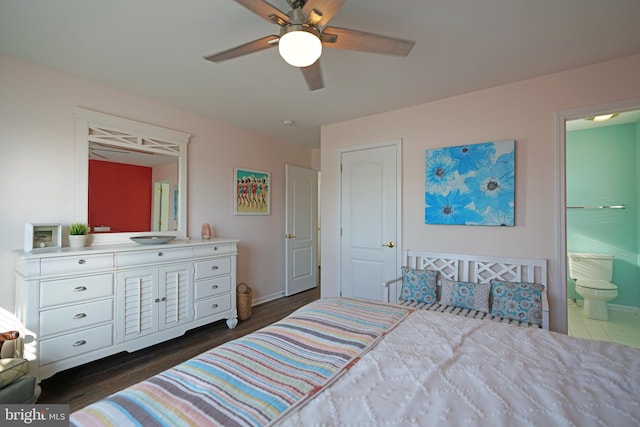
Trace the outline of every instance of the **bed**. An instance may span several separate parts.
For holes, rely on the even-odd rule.
[[[71,414],[71,426],[272,426],[477,425],[507,426],[572,425],[640,425],[640,350],[617,344],[579,339],[537,328],[524,328],[457,315],[388,303],[345,298],[324,298],[301,308],[282,320],[242,338],[223,344],[177,366]]]
[[[453,315],[378,303],[344,299],[322,299],[300,309],[281,321],[253,334],[215,348],[171,369],[72,414],[70,423],[75,426],[190,425],[194,426],[301,425],[480,425],[505,426],[528,425],[639,425],[640,414],[640,350],[616,344],[577,339],[540,329],[520,328]]]

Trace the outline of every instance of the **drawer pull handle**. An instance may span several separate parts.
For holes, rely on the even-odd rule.
[[[78,262],[78,264],[82,264],[81,265],[86,263],[87,262],[83,259],[79,259]]]
[[[158,256],[164,256],[164,253],[162,252],[158,252]]]
[[[218,289],[219,286],[214,284],[213,286],[212,284],[212,289]]]
[[[218,307],[218,304],[213,304],[211,307],[214,309]]]
[[[160,301],[160,299],[156,298],[154,301],[154,302],[159,303]]]
[[[161,300],[161,301],[165,301],[168,299],[166,297],[162,297]]]
[[[216,251],[218,250],[218,247],[216,246],[215,245],[213,249],[215,250],[213,251]]]
[[[75,347],[81,346],[86,344],[86,341],[84,340],[78,340],[80,341],[76,341],[73,345]]]
[[[73,319],[81,319],[86,317],[87,316],[86,313],[79,313],[75,315],[74,314]]]
[[[215,265],[210,268],[213,270],[217,270],[219,267],[216,265]]]
[[[74,288],[73,292],[80,292],[85,291],[88,289],[84,286],[81,286]]]

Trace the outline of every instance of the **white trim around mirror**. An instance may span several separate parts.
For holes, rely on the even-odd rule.
[[[162,144],[166,143],[168,148],[162,153],[178,157],[178,218],[176,231],[160,232],[147,231],[143,232],[119,233],[100,233],[91,235],[91,244],[105,244],[130,243],[130,237],[144,235],[174,235],[179,239],[187,239],[187,145],[191,135],[181,132],[77,107],[73,109],[76,125],[76,178],[75,217],[74,221],[88,223],[88,161],[89,145],[92,129],[100,128],[118,132],[131,136],[135,136],[138,142],[136,149],[140,151],[158,152],[157,148],[147,147],[142,143],[149,140],[158,141]]]

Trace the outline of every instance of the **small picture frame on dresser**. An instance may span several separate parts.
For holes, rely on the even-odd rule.
[[[61,247],[62,235],[62,224],[28,224],[25,225],[25,230],[24,251],[29,252],[35,249],[57,247]]]

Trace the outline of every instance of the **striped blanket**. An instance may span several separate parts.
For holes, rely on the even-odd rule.
[[[70,420],[72,426],[199,426],[256,426],[267,425],[306,400],[334,380],[351,366],[379,340],[415,309],[381,303],[341,298],[329,298],[316,301],[298,310],[279,322],[239,339],[224,344],[149,379],[128,388],[72,414]]]

